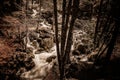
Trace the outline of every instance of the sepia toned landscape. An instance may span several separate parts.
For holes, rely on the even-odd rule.
[[[120,0],[0,0],[0,80],[120,80],[120,22]]]

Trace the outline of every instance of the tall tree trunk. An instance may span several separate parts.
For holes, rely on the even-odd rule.
[[[25,12],[26,12],[25,16],[26,14],[25,18],[26,30],[26,40],[25,51],[27,49],[28,37],[28,28],[27,21],[27,17],[28,13],[27,15],[28,7],[28,0],[26,0],[26,5],[25,9],[26,7]]]
[[[117,37],[117,36],[119,32],[120,25],[119,21],[116,21],[115,26],[115,28],[112,35],[113,35],[111,40],[110,43],[106,56],[106,63],[109,62],[111,55],[113,51],[114,47]]]
[[[67,38],[63,37],[67,34],[65,34],[65,26],[66,28],[65,23],[65,18],[66,14],[65,16],[66,12],[66,0],[63,0],[62,4],[63,2],[62,7],[62,22],[61,35],[61,56],[63,56],[64,52],[65,40]]]
[[[98,32],[100,19],[101,15],[102,5],[104,0],[101,0],[100,3],[99,10],[98,14],[97,19],[95,30],[94,37],[94,48],[98,47],[99,46],[99,42],[97,42],[97,34]]]
[[[79,6],[79,0],[74,0],[73,2],[73,6],[71,19],[70,26],[68,30],[67,39],[66,38],[67,42],[66,40],[66,46],[65,50],[64,59],[66,60],[67,59],[68,62],[70,60],[68,59],[69,58],[69,53],[70,53],[72,43],[73,33],[73,28],[75,21],[77,17],[78,10]],[[66,58],[65,59],[66,55],[67,57],[68,55],[68,58]]]
[[[61,72],[62,74],[61,69],[61,59],[60,58],[61,54],[60,56],[59,46],[58,33],[58,20],[57,15],[58,17],[57,12],[57,0],[53,0],[54,8],[54,17],[55,21],[54,19],[55,23],[55,40],[56,44],[57,54],[58,62],[59,66],[60,78],[62,80],[61,77],[62,75]]]

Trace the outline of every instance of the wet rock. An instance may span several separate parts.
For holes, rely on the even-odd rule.
[[[42,51],[43,51],[41,48],[34,53],[36,54],[40,54],[41,52]]]
[[[39,38],[39,34],[34,31],[32,31],[32,33],[31,31],[29,35],[30,41],[31,41],[35,40]]]
[[[43,46],[44,49],[47,50],[51,48],[52,48],[54,43],[53,44],[53,39],[49,38],[45,38],[44,40],[43,38],[43,41],[41,45],[39,46]]]
[[[73,50],[72,53],[75,57],[75,55],[79,56],[80,54],[81,53],[77,50]]]
[[[51,29],[44,27],[40,28],[38,30],[30,31],[28,37],[28,43],[30,38],[30,43],[31,41],[30,45],[32,45],[35,49],[39,49],[39,51],[43,51],[43,50],[47,51],[51,48],[53,47],[54,41],[53,34],[51,30]],[[37,53],[37,52],[36,51],[36,53]]]
[[[89,41],[89,39],[85,38],[84,37],[81,41],[83,42],[81,43],[87,44]]]
[[[30,54],[28,54],[21,52],[16,52],[16,55],[14,55],[13,60],[14,61],[16,62],[17,60],[17,63],[13,63],[17,65],[16,67],[20,68],[23,67],[28,70],[34,67],[35,64],[34,63],[32,59],[33,57],[33,55],[29,53]]]
[[[15,58],[19,61],[24,61],[25,57],[26,59],[26,54],[21,52],[18,52]]]
[[[33,52],[33,48],[29,47],[27,47],[26,52],[28,53],[32,53]]]
[[[18,76],[19,76],[23,73],[27,71],[26,70],[24,67],[21,67],[16,74]]]
[[[45,28],[41,29],[37,32],[39,32],[40,38],[49,38],[53,36],[53,34],[51,34],[51,30],[49,29],[43,29]]]
[[[39,48],[39,44],[38,44],[37,40],[34,40],[31,45],[36,49]]]
[[[46,59],[46,63],[47,61],[48,63],[53,62],[51,61],[57,57],[54,55],[51,56]]]
[[[53,47],[54,42],[53,41],[53,33],[52,35],[51,30],[47,29],[42,29],[38,30],[39,35],[40,35],[38,39],[37,40],[41,49],[42,47],[44,50],[48,50]]]
[[[27,54],[30,59],[30,60],[36,57],[34,55],[33,53],[27,53]]]
[[[50,24],[54,23],[53,22],[52,17],[53,17],[53,13],[50,11],[44,11],[46,12],[42,12],[42,18],[46,19],[46,21]]]
[[[53,16],[53,13],[50,11],[44,11],[46,12],[42,12],[42,17],[44,18],[48,18]]]
[[[26,70],[28,70],[32,69],[35,65],[35,64],[32,60],[32,59],[28,61],[25,61],[25,66]]]
[[[77,50],[82,54],[88,53],[86,52],[87,46],[83,45],[82,45],[78,45]]]
[[[39,44],[42,42],[42,38],[38,38],[37,41]]]

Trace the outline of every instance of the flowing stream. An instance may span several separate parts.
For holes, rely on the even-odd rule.
[[[26,80],[43,80],[47,75],[50,70],[53,66],[56,61],[56,59],[52,59],[52,60],[53,61],[49,62],[46,60],[52,56],[56,57],[54,56],[58,55],[56,53],[56,46],[54,45],[49,51],[45,51],[35,54],[38,49],[39,49],[39,45],[37,41],[35,40],[34,39],[35,43],[35,46],[31,45],[34,43],[32,41],[31,43],[29,37],[27,37],[27,47],[32,48],[32,54],[34,55],[34,59],[33,60],[35,64],[35,66],[32,70],[22,73],[21,77]],[[32,16],[31,14],[32,19],[36,19],[37,16],[39,12],[37,11],[37,7],[36,9],[32,9],[33,13]],[[40,27],[46,28],[50,28],[50,25],[44,23],[46,22],[44,20],[43,22],[39,23]],[[30,27],[29,30],[32,31],[36,29],[35,27]],[[39,4],[36,4],[38,3],[34,4],[34,6]],[[36,36],[41,36],[39,34]]]
[[[33,53],[35,57],[33,60],[35,64],[35,67],[31,70],[27,72],[26,72],[21,75],[23,79],[24,78],[30,80],[43,80],[46,76],[48,73],[48,72],[52,67],[54,63],[54,61],[50,62],[51,63],[46,62],[46,59],[50,57],[51,56],[56,56],[56,51],[55,47],[57,46],[53,46],[50,51],[51,52],[45,52],[45,51],[38,54],[36,54],[34,53],[38,50],[32,46],[31,43],[28,43],[27,47],[28,46],[32,48],[33,48]]]
[[[34,53],[39,49],[39,45],[37,41],[35,39],[34,42],[35,42],[33,47],[32,43],[33,45],[33,42],[30,42],[29,36],[28,38],[27,36],[27,40],[28,44],[27,42],[27,47],[32,48],[32,54],[35,56],[33,60],[35,64],[35,66],[32,70],[25,72],[21,75],[22,78],[26,80],[43,80],[47,75],[50,70],[53,66],[56,61],[56,59],[52,59],[52,61],[51,62],[47,62],[47,59],[53,56],[55,57],[57,55],[56,52],[56,46],[54,45],[48,52],[44,51],[36,54]]]

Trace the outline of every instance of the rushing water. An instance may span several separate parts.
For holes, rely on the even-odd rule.
[[[48,60],[46,59],[52,56],[56,56],[57,55],[56,52],[56,46],[55,45],[51,48],[49,52],[43,51],[45,52],[41,52],[38,54],[39,53],[35,54],[35,52],[39,49],[39,45],[37,41],[35,41],[35,46],[31,45],[34,43],[32,41],[31,43],[29,37],[27,37],[27,47],[32,48],[33,49],[32,54],[35,56],[33,60],[35,64],[35,66],[32,70],[25,72],[21,75],[22,78],[26,80],[43,80],[46,76],[48,73],[48,72],[52,67],[55,61],[54,59],[50,62],[45,61]],[[37,7],[36,9],[32,9],[33,14],[31,15],[32,19],[36,19],[37,16],[39,12],[37,11]],[[50,28],[50,25],[44,23],[46,22],[44,21],[40,23],[39,22],[40,27],[46,28]],[[31,31],[37,29],[34,27],[30,27],[29,30]],[[34,6],[39,4],[36,4],[38,3],[34,4]]]
[[[46,76],[54,64],[55,60],[53,58],[51,62],[47,62],[46,60],[48,60],[46,59],[52,56],[56,56],[57,55],[56,52],[56,46],[55,45],[51,48],[49,52],[44,51],[39,53],[40,54],[37,53],[36,55],[35,52],[39,49],[39,45],[37,41],[35,41],[35,45],[34,46],[32,45],[33,43],[32,41],[31,43],[29,37],[27,37],[27,47],[32,48],[33,49],[32,54],[35,56],[33,60],[35,64],[35,66],[32,70],[25,72],[21,75],[22,78],[28,80],[43,80]]]
[[[36,49],[33,45],[32,47],[30,40],[29,42],[29,38],[28,37],[28,42],[27,47],[29,47],[33,48],[33,53],[35,57],[33,60],[35,64],[35,67],[31,70],[22,74],[21,77],[29,80],[43,80],[43,78],[45,78],[48,73],[48,72],[52,67],[54,63],[54,61],[50,62],[51,63],[46,62],[46,59],[50,57],[51,56],[56,56],[56,51],[55,47],[57,46],[53,46],[50,51],[51,52],[45,52],[45,51],[38,54],[35,54],[35,53],[37,50],[38,46],[37,47]],[[38,45],[38,42],[37,44]]]

